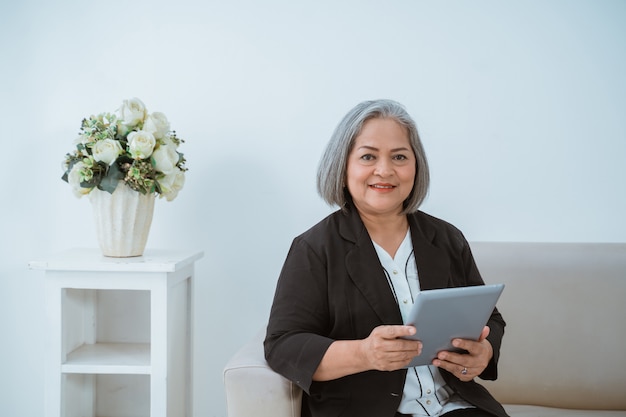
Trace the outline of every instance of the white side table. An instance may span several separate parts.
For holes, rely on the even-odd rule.
[[[28,264],[31,269],[44,270],[47,320],[45,411],[47,417],[120,417],[125,416],[192,417],[192,299],[195,262],[203,256],[203,252],[186,252],[147,250],[143,256],[130,258],[111,258],[102,256],[98,249],[73,249]]]

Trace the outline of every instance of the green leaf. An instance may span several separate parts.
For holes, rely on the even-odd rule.
[[[99,185],[98,188],[104,191],[108,192],[112,194],[115,190],[117,186],[119,181],[124,179],[124,175],[118,166],[117,162],[110,165],[105,175]]]

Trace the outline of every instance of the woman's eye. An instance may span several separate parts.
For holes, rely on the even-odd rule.
[[[393,159],[398,160],[406,160],[409,159],[405,156],[407,155],[400,154],[393,156]]]
[[[371,154],[366,154],[361,156],[361,159],[367,161],[371,161],[375,159],[375,157]]]

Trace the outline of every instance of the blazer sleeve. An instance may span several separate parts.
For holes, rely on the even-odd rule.
[[[312,377],[333,340],[320,335],[328,334],[329,321],[328,292],[325,263],[320,255],[316,253],[302,237],[297,237],[293,242],[279,277],[269,319],[264,347],[266,359],[270,367],[280,374],[291,380],[308,393],[312,382]]]

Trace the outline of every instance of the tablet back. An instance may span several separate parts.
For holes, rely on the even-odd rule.
[[[452,339],[458,338],[476,340],[478,339],[492,312],[498,299],[504,288],[504,284],[487,285],[427,290],[418,293],[408,319],[405,324],[416,326],[416,334],[409,338],[422,341],[423,347],[421,355],[414,358],[409,366],[429,365],[439,352],[443,350],[458,351],[451,344]]]

